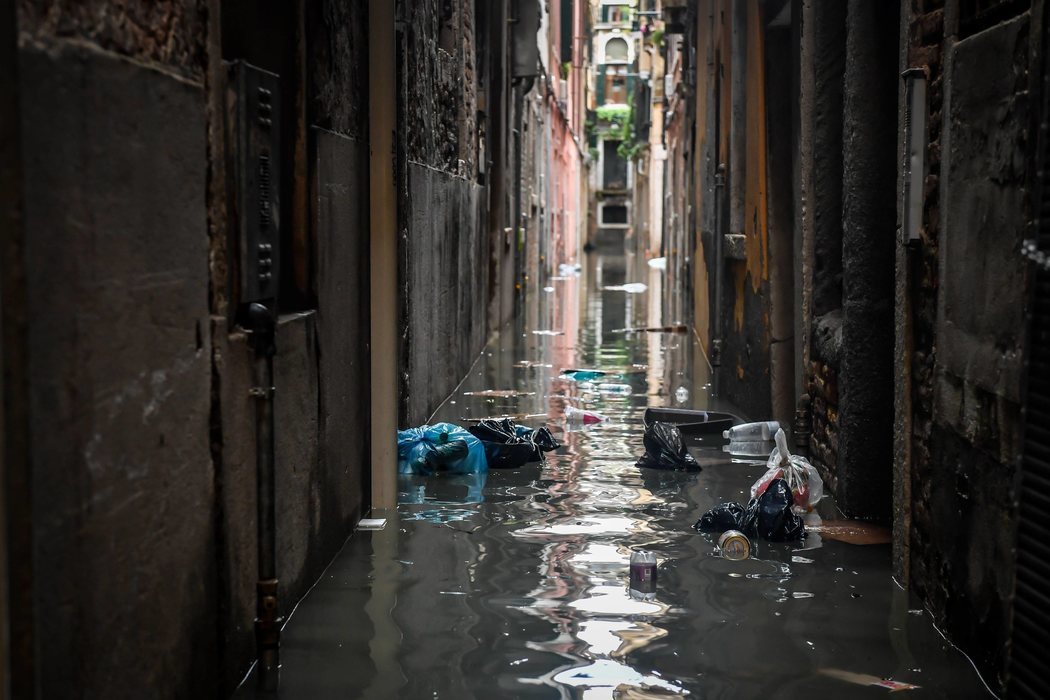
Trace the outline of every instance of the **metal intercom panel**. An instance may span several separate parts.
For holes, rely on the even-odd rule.
[[[280,217],[280,97],[278,76],[241,61],[229,63],[227,114],[229,118],[232,174],[234,186],[231,199],[235,239],[233,246],[237,253],[233,283],[238,286],[236,297],[241,306],[254,302],[263,302],[273,309],[277,300],[279,285]]]

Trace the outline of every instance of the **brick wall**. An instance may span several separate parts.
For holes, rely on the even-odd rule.
[[[810,460],[820,471],[830,493],[837,487],[838,439],[838,373],[835,368],[820,360],[813,360],[810,367],[811,375],[808,391],[811,398],[812,432],[810,439]]]
[[[928,147],[921,240],[913,276],[910,281],[913,325],[911,390],[912,394],[912,488],[918,502],[913,515],[919,527],[913,531],[914,546],[921,550],[926,545],[922,524],[927,512],[922,504],[928,500],[930,485],[925,477],[931,470],[931,434],[933,423],[934,371],[936,356],[936,339],[940,213],[939,191],[941,152],[943,84],[944,0],[912,0],[912,14],[908,39],[908,66],[925,68],[927,72],[927,103]]]

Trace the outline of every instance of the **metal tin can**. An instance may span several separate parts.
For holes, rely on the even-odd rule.
[[[657,563],[655,553],[643,550],[632,553],[630,560],[630,588],[643,593],[655,592],[656,586],[657,571],[656,567]]]
[[[727,530],[720,537],[718,541],[718,546],[724,558],[736,561],[743,560],[749,558],[750,552],[750,542],[746,536],[741,532],[737,530]]]

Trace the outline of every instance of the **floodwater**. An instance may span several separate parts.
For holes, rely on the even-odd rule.
[[[401,478],[400,504],[382,531],[357,533],[292,615],[282,638],[282,698],[881,698],[889,689],[863,684],[887,679],[919,686],[904,693],[915,698],[987,697],[986,688],[966,658],[942,639],[926,613],[891,579],[889,544],[856,545],[809,535],[801,545],[753,543],[753,559],[737,562],[719,558],[711,538],[691,528],[702,512],[724,500],[746,501],[749,486],[765,470],[761,461],[733,460],[718,448],[694,448],[702,473],[643,471],[633,465],[642,451],[642,414],[646,404],[721,408],[711,396],[706,362],[689,335],[614,332],[625,327],[663,326],[660,272],[615,256],[591,255],[580,275],[552,279],[523,319],[489,345],[463,384],[432,419],[461,423],[487,416],[518,415],[529,425],[549,424],[563,445],[545,463],[476,477]],[[568,367],[609,369],[634,390],[630,396],[602,396],[556,376]],[[628,590],[628,560],[637,548],[654,551],[659,561],[655,595],[639,597]],[[565,405],[601,411],[611,420],[585,429],[562,422]],[[643,294],[608,288],[641,281],[649,286]],[[835,512],[828,498],[819,511]]]

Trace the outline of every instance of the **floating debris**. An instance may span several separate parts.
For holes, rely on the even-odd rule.
[[[807,525],[807,529],[818,534],[824,539],[833,540],[858,545],[873,545],[888,544],[892,542],[892,531],[886,527],[860,521],[842,520],[840,521],[827,521],[814,525]]]
[[[606,286],[602,288],[607,291],[621,291],[633,294],[642,293],[648,290],[647,284],[642,283],[626,283],[628,284]]]
[[[610,333],[637,333],[641,332],[660,333],[689,333],[689,327],[684,324],[673,324],[665,326],[613,329]]]
[[[852,672],[839,669],[819,669],[820,673],[827,676],[848,682],[860,685],[873,686],[885,688],[893,692],[904,690],[918,689],[920,686],[908,683],[886,679],[883,679],[873,675]]]
[[[552,330],[533,330],[532,334],[536,335],[545,336],[555,336],[564,335],[564,331]]]
[[[463,392],[463,396],[474,396],[487,397],[508,398],[534,396],[536,392],[532,392],[513,390],[502,390],[491,389],[487,390]]]

